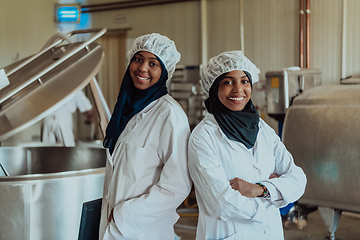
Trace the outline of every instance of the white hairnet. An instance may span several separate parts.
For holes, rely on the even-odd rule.
[[[207,64],[201,66],[200,71],[201,78],[200,83],[205,94],[209,97],[209,90],[213,83],[219,76],[223,74],[231,71],[236,70],[246,71],[251,74],[252,80],[252,84],[256,83],[259,79],[259,75],[260,71],[248,58],[246,58],[242,52],[238,50],[239,51],[230,51],[224,52],[216,56],[211,58]]]
[[[147,34],[139,37],[134,40],[131,50],[127,54],[127,59],[129,63],[134,55],[135,54],[140,51],[146,51],[151,53],[157,56],[163,62],[168,73],[168,78],[171,78],[175,70],[176,64],[180,61],[181,55],[177,50],[174,41],[170,40],[168,37],[161,35],[157,33],[153,33],[151,34]]]

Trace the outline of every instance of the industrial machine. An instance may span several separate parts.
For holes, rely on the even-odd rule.
[[[203,104],[205,97],[203,93],[199,82],[200,76],[199,70],[199,66],[178,66],[176,69],[172,78],[168,83],[170,86],[167,88],[170,90],[169,93],[174,99],[178,101],[183,108],[188,117],[189,121],[190,128],[193,129],[203,118],[205,114],[205,108]]]
[[[357,190],[360,186],[360,137],[358,133],[360,129],[360,79],[349,79],[340,83],[317,86],[304,92],[294,99],[292,106],[287,110],[283,130],[283,142],[294,157],[296,164],[303,168],[308,180],[305,192],[298,202],[305,205],[317,206],[328,229],[331,239],[335,240],[335,233],[342,211],[360,212],[360,194]]]
[[[21,240],[44,239],[77,239],[79,229],[82,205],[85,202],[103,197],[102,193],[105,169],[105,150],[100,148],[70,147],[1,147],[0,152],[1,165],[0,172],[0,239],[17,239]]]
[[[308,182],[304,195],[297,201],[301,208],[318,208],[330,235],[330,239],[335,240],[335,233],[342,211],[360,212],[360,194],[353,190],[359,188],[360,178],[359,174],[360,168],[360,138],[357,133],[360,129],[360,79],[349,78],[338,83],[321,85],[320,71],[315,69],[301,69],[299,70],[286,70],[266,73],[267,85],[268,114],[279,122],[279,134],[287,148],[293,156],[295,163],[303,169],[307,177]]]
[[[266,73],[266,85],[267,107],[267,111],[268,115],[278,121],[278,125],[279,135],[281,137],[283,123],[287,109],[290,107],[294,98],[301,93],[313,87],[321,84],[321,74],[320,70],[316,69],[310,69],[291,68],[287,69],[284,69],[280,71],[270,71]]]
[[[105,170],[106,155],[104,148],[69,147],[0,147],[0,239],[34,240],[43,239],[77,239],[79,231],[82,203],[102,197],[102,193]],[[96,107],[100,116],[100,122],[103,132],[110,115],[103,97],[94,77],[101,67],[104,57],[104,50],[94,41],[105,33],[106,29],[76,30],[65,35],[59,34],[50,39],[41,51],[29,57],[12,64],[0,70],[0,142],[35,123],[59,107],[71,98],[77,91],[90,84]],[[88,34],[92,35],[86,42],[70,42],[70,37],[76,34]]]

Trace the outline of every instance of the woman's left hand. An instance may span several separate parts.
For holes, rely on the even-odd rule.
[[[233,179],[229,181],[232,188],[233,189],[238,191],[244,196],[250,198],[254,198],[262,194],[263,190],[262,187],[256,184],[253,184],[241,179],[236,177],[236,178]]]

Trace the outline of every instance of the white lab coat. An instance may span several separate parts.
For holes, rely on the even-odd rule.
[[[189,141],[189,166],[190,174],[194,183],[199,210],[199,216],[196,240],[210,239],[265,240],[279,240],[284,239],[282,225],[279,208],[297,200],[304,192],[307,178],[301,168],[295,165],[292,157],[272,128],[260,119],[258,136],[253,149],[248,149],[241,143],[231,140],[223,133],[212,114],[208,113],[202,121],[194,130]],[[237,177],[252,183],[261,182],[267,187],[271,195],[270,199],[258,198],[247,198],[231,188],[229,181]],[[271,173],[279,174],[280,178],[268,179]]]
[[[99,239],[124,239],[141,240],[174,239],[174,231],[173,226],[179,218],[176,209],[188,195],[191,189],[191,182],[187,165],[187,147],[190,131],[187,117],[179,104],[169,95],[165,95],[149,104],[144,110],[132,117],[119,137],[111,157],[108,151],[101,216]],[[114,221],[107,225],[107,220],[112,208],[114,208]]]
[[[83,91],[80,90],[67,102],[52,113],[47,116],[43,119],[42,126],[42,141],[48,143],[58,143],[63,145],[67,147],[75,146],[75,139],[73,129],[73,119],[72,115],[78,108],[81,113],[88,111],[92,109],[92,105],[90,101],[86,96]]]

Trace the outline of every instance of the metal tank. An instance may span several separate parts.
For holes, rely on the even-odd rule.
[[[102,197],[106,158],[105,149],[91,147],[0,147],[0,240],[40,240],[45,239],[59,240],[78,239],[82,203]],[[58,34],[51,38],[40,52],[10,65],[0,70],[0,146],[2,141],[40,120],[69,100],[76,92],[89,84],[95,101],[95,106],[98,111],[102,128],[108,123],[104,119],[110,115],[104,112],[104,108],[109,111],[94,77],[98,72],[104,59],[104,50],[94,41],[105,33],[106,29],[75,30],[67,34]],[[70,37],[75,34],[89,34],[93,34],[86,42],[71,42]]]
[[[295,98],[292,105],[287,111],[282,135],[284,143],[293,156],[296,164],[303,168],[308,180],[305,192],[298,202],[305,205],[318,206],[321,214],[331,235],[331,239],[335,239],[335,231],[342,211],[360,212],[360,192],[355,190],[360,188],[360,92],[360,79],[349,79],[341,83],[317,86],[307,90]]]
[[[1,147],[0,152],[1,165],[0,172],[0,239],[34,240],[49,239],[55,240],[60,239],[78,239],[82,203],[102,197],[106,158],[104,149],[99,148],[59,147],[32,147],[28,148],[16,147]]]

